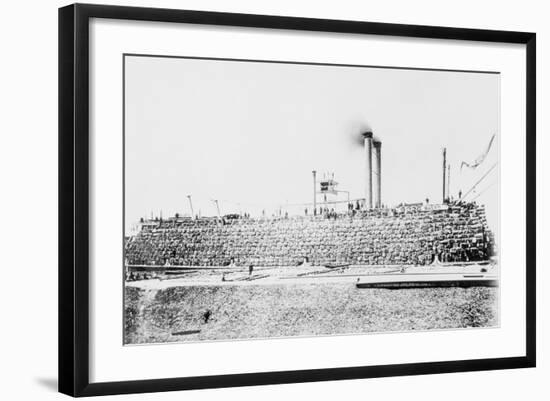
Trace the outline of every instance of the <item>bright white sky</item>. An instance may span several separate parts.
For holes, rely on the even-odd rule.
[[[428,197],[431,203],[440,203],[442,190],[442,148],[447,146],[447,156],[451,166],[451,194],[456,197],[459,189],[465,192],[498,160],[499,143],[497,139],[485,162],[475,171],[459,171],[461,160],[472,161],[484,151],[492,135],[499,132],[500,78],[498,74],[409,70],[143,57],[126,57],[125,204],[127,229],[141,217],[158,216],[161,210],[164,217],[190,212],[186,195],[192,195],[195,212],[204,216],[217,214],[211,199],[219,199],[222,214],[243,210],[258,215],[264,208],[270,215],[279,205],[312,202],[312,171],[333,172],[341,190],[349,190],[352,198],[364,197],[364,159],[360,133],[370,127],[382,144],[382,202],[387,205],[422,201]],[[475,200],[486,205],[490,225],[496,229],[498,197],[497,167],[482,182],[476,190],[478,194],[491,187]],[[294,211],[303,213],[303,206]]]

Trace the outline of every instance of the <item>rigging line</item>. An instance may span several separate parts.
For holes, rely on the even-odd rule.
[[[272,207],[284,209],[288,207],[292,207],[313,205],[313,202],[284,203],[278,202],[253,203],[245,202],[239,202],[226,200],[222,199],[217,199],[221,203],[228,203],[237,205],[248,206],[268,207]],[[322,203],[333,204],[344,203],[348,203],[348,200],[338,200],[334,201],[319,202]],[[361,200],[364,198],[349,199],[349,202]]]
[[[496,162],[473,186],[461,197],[464,198],[481,182],[498,164],[498,162]]]
[[[474,198],[469,201],[473,202],[475,200],[485,192],[497,183],[495,180],[494,182],[485,188],[478,194]]]
[[[334,201],[328,201],[316,202],[319,204],[341,204],[348,203],[348,201],[349,200],[338,200]],[[285,207],[288,206],[304,206],[313,205],[313,202],[305,202],[303,203],[291,203],[283,205],[281,205]],[[362,201],[364,199],[362,198],[357,198],[355,199],[351,199],[350,198],[349,203],[352,203],[352,201],[358,201],[358,200]]]
[[[244,207],[249,206],[253,206],[265,208],[272,208],[285,210],[291,207],[298,207],[313,206],[313,202],[289,203],[274,203],[276,202],[268,203],[270,202],[262,203],[256,203],[238,202],[220,199],[218,200],[221,203],[227,203],[236,205],[240,205]],[[338,200],[334,201],[319,202],[321,204],[343,204],[348,203],[347,200]],[[363,198],[356,198],[348,200],[351,203],[364,200]]]
[[[254,202],[238,201],[232,201],[224,199],[219,199],[217,200],[221,203],[228,203],[236,205],[262,207],[270,207],[277,206],[278,208],[279,203],[275,202],[268,202],[258,203]]]
[[[241,201],[241,202],[236,201],[232,201],[223,199],[219,199],[219,202],[228,203],[239,205],[259,206],[264,206],[269,203],[261,203],[245,202]]]

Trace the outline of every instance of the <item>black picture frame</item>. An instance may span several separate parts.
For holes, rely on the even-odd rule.
[[[59,391],[72,396],[88,396],[274,384],[457,372],[535,367],[536,362],[536,287],[536,137],[536,33],[438,27],[274,16],[98,5],[74,4],[59,9],[59,312]],[[89,22],[91,18],[98,18],[279,29],[394,36],[524,44],[526,48],[526,232],[526,352],[524,356],[516,357],[386,365],[222,375],[95,383],[89,382],[89,194],[89,100]]]

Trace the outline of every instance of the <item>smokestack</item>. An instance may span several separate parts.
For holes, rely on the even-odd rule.
[[[362,134],[364,139],[364,146],[366,166],[365,173],[366,171],[365,192],[365,207],[370,209],[373,207],[372,188],[372,148],[373,136],[372,132],[369,131]]]
[[[381,208],[381,142],[376,140],[373,141],[374,151],[373,172],[374,180],[373,184],[374,206],[376,208]]]

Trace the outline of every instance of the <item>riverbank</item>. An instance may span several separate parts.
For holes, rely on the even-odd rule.
[[[434,288],[391,290],[383,289],[358,289],[350,281],[354,278],[343,276],[340,281],[305,279],[281,280],[264,285],[241,284],[179,285],[168,279],[170,286],[127,286],[125,293],[125,344],[226,340],[260,338],[352,334],[379,332],[493,327],[498,325],[498,288]]]

